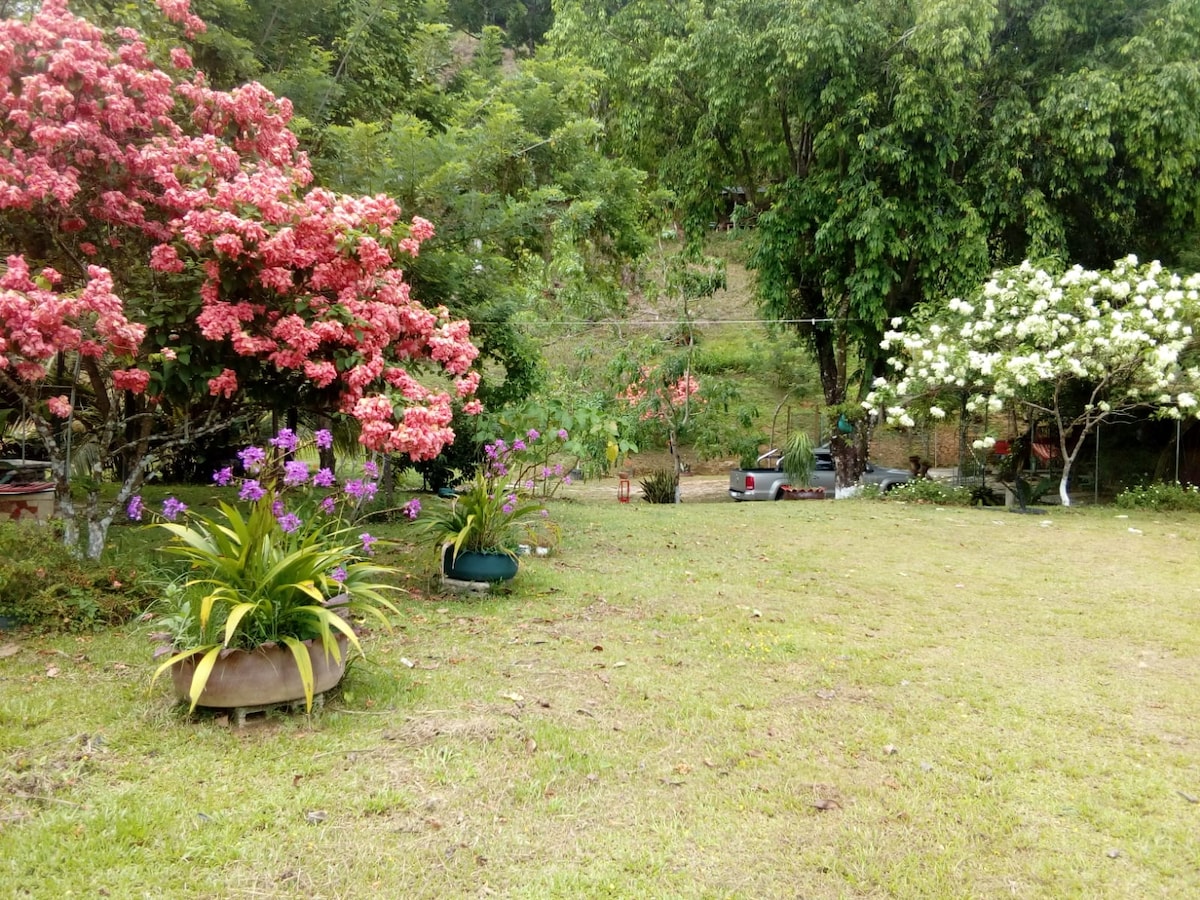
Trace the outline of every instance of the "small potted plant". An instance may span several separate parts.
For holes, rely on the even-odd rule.
[[[518,548],[523,544],[541,545],[549,530],[547,523],[548,512],[542,504],[521,496],[536,484],[532,480],[521,481],[519,456],[526,446],[524,439],[510,443],[499,440],[484,446],[486,461],[478,466],[470,480],[456,491],[453,499],[433,506],[418,523],[436,550],[442,575],[460,581],[494,582],[512,579],[518,572]]]
[[[165,500],[158,525],[172,536],[164,551],[187,560],[190,575],[176,595],[175,606],[160,618],[162,647],[155,657],[170,654],[154,673],[153,680],[170,670],[177,694],[192,706],[226,708],[260,706],[302,699],[311,710],[314,695],[334,686],[344,673],[348,647],[362,650],[351,619],[366,616],[388,627],[387,613],[398,612],[385,595],[395,570],[372,562],[374,537],[354,527],[355,511],[375,494],[371,462],[366,465],[368,477],[338,484],[329,468],[313,471],[294,455],[299,442],[291,431],[283,428],[265,447],[247,447],[239,453],[243,474],[235,477],[232,465],[217,472],[213,478],[221,487],[238,483],[238,496],[246,509],[221,501],[214,516],[197,515],[172,497]],[[142,499],[133,498],[127,511],[132,519],[142,518]],[[319,447],[333,440],[327,431],[317,431],[313,439]]]
[[[797,431],[791,435],[780,458],[780,466],[787,475],[789,482],[781,488],[781,495],[787,499],[824,499],[824,489],[811,484],[816,461],[814,447],[811,439],[805,431]]]

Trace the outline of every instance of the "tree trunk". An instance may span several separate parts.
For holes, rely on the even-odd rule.
[[[673,461],[673,466],[675,478],[674,503],[679,505],[682,501],[681,486],[681,477],[683,469],[682,461],[678,451],[676,432],[673,428],[669,432],[668,440],[670,453]]]
[[[817,360],[824,398],[827,406],[836,408],[845,403],[847,390],[847,340],[844,333],[835,334],[828,329],[816,329],[810,336]],[[865,466],[863,454],[857,444],[835,429],[830,437],[830,449],[835,468],[835,500],[852,495]]]

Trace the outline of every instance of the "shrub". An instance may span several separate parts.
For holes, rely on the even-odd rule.
[[[644,497],[647,502],[654,504],[665,504],[674,503],[676,490],[678,483],[678,477],[672,470],[660,469],[654,471],[645,479],[640,482]]]
[[[699,374],[710,375],[748,374],[760,367],[759,354],[742,343],[732,344],[704,345],[696,351],[692,364],[692,370]]]
[[[1184,486],[1176,482],[1161,482],[1130,487],[1120,493],[1115,499],[1116,506],[1125,509],[1149,509],[1159,511],[1200,511],[1200,488],[1195,485]]]
[[[0,617],[16,624],[47,630],[80,631],[127,621],[146,608],[149,598],[136,570],[122,565],[101,565],[72,558],[56,529],[29,523],[0,521]]]
[[[969,487],[957,486],[930,479],[914,479],[905,484],[897,486],[885,494],[880,492],[876,486],[872,492],[865,489],[861,492],[864,497],[874,496],[889,500],[934,504],[948,506],[970,506],[977,501]]]

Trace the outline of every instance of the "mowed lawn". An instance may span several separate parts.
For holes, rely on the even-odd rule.
[[[528,560],[511,590],[482,597],[438,596],[419,571],[404,580],[403,616],[394,632],[365,637],[368,654],[313,717],[273,714],[238,730],[209,715],[189,719],[161,683],[150,691],[148,624],[82,637],[0,639],[0,896],[149,897],[1175,897],[1200,895],[1200,519],[1108,509],[1054,510],[1044,516],[867,502],[648,505],[593,501],[554,504],[564,537],[555,556]]]

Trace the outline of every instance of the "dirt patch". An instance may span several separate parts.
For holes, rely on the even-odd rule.
[[[728,492],[729,479],[727,470],[721,475],[685,475],[681,477],[681,493],[683,502],[732,502]],[[614,476],[605,478],[575,482],[561,489],[559,496],[565,499],[588,500],[611,500],[617,503],[619,482],[618,478]],[[639,476],[635,473],[630,480],[630,491],[631,503],[645,503],[639,485]],[[642,475],[649,473],[646,469]]]

